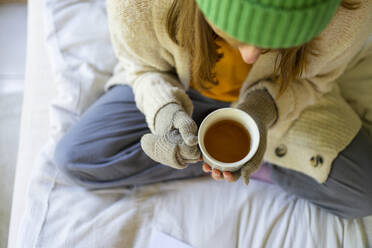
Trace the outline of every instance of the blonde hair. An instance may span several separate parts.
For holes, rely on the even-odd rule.
[[[207,89],[218,84],[213,68],[218,61],[224,56],[217,51],[219,47],[216,42],[220,38],[213,30],[207,22],[194,0],[174,0],[168,13],[166,23],[168,32],[172,40],[180,46],[186,49],[190,53],[191,79],[199,89]],[[275,69],[272,76],[273,80],[280,84],[280,89],[278,97],[284,92],[290,82],[301,76],[307,64],[307,59],[309,54],[319,57],[320,51],[314,45],[314,41],[318,39],[317,37],[312,40],[302,45],[294,47],[282,49],[275,49],[278,53],[275,63]],[[349,2],[349,0],[343,0],[341,6],[347,9],[353,10],[359,8],[360,3],[356,2]],[[274,49],[266,49],[263,53],[274,51]]]

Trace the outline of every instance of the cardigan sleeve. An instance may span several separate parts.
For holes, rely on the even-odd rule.
[[[154,131],[154,120],[159,109],[170,103],[177,103],[183,106],[186,112],[191,116],[193,110],[193,106],[177,76],[172,65],[172,57],[157,39],[158,35],[155,30],[154,26],[155,24],[152,15],[152,10],[151,1],[107,0],[107,8],[109,28],[114,51],[119,61],[115,69],[113,77],[109,80],[105,86],[105,91],[114,85],[121,84],[125,84],[132,87],[135,98],[136,105],[145,116],[147,124],[152,132]]]

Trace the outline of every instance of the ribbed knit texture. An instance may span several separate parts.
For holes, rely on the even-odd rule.
[[[286,48],[303,44],[315,37],[323,30],[330,21],[340,3],[340,0],[243,0],[196,0],[200,8],[208,20],[215,24],[218,28],[237,40],[263,48]]]
[[[267,139],[273,141],[268,143],[267,152],[264,157],[269,161],[275,160],[275,164],[281,166],[307,174],[316,176],[317,180],[321,182],[325,182],[332,166],[324,166],[333,163],[333,158],[337,156],[339,152],[345,149],[361,128],[361,120],[349,105],[343,100],[339,93],[338,86],[335,90],[327,94],[327,96],[319,100],[319,104],[309,107],[302,113],[300,118],[292,124],[286,135],[279,139],[272,132]],[[274,151],[282,145],[285,145],[287,152],[285,156],[279,158]],[[321,156],[323,163],[316,167],[312,166],[311,158]],[[291,162],[294,160],[298,161],[297,164]],[[310,149],[303,149],[304,145]]]
[[[266,127],[270,127],[273,125],[277,118],[278,113],[277,112],[275,103],[270,94],[265,90],[257,90],[249,92],[240,98],[237,108],[241,109],[249,114],[254,118],[262,122]]]

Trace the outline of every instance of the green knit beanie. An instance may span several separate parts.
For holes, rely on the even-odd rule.
[[[201,10],[207,19],[230,36],[242,42],[257,46],[263,48],[287,48],[303,44],[309,41],[318,35],[326,26],[334,15],[341,0],[196,0]]]

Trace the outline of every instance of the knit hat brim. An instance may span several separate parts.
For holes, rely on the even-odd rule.
[[[310,6],[305,6],[294,8],[288,8],[269,5],[252,1],[236,0],[196,0],[201,10],[207,19],[218,27],[218,28],[239,41],[264,48],[286,48],[300,45],[309,41],[315,37],[325,28],[332,18],[340,3],[340,0],[326,0],[318,2]]]

